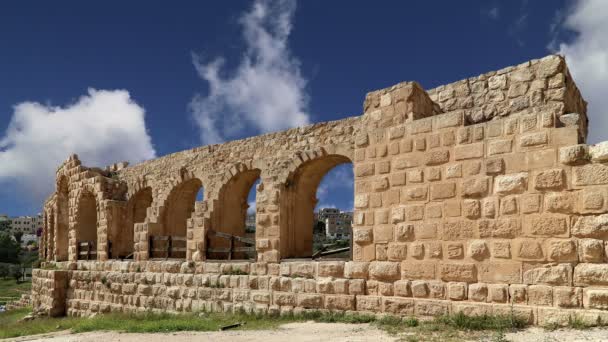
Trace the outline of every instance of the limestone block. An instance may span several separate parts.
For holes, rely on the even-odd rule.
[[[449,304],[444,301],[438,300],[415,300],[415,307],[414,314],[417,316],[438,316],[447,314],[449,310]]]
[[[478,261],[484,260],[490,256],[489,250],[485,241],[483,240],[473,240],[469,242],[469,249],[468,253],[471,257],[472,258]]]
[[[464,251],[463,244],[461,243],[448,243],[447,246],[447,258],[450,259],[462,259],[464,256]]]
[[[588,165],[577,166],[573,167],[573,184],[578,186],[597,185],[604,184],[608,184],[608,166],[603,164],[586,164]]]
[[[489,142],[488,145],[488,155],[490,156],[508,153],[512,152],[512,139],[497,139],[499,140],[494,140]]]
[[[490,283],[521,283],[521,268],[522,266],[520,262],[508,261],[492,261],[492,262],[480,264],[477,265],[478,277],[479,281]]]
[[[331,310],[355,310],[355,296],[343,295],[329,295],[325,297],[325,308]]]
[[[563,169],[549,169],[537,173],[535,177],[535,188],[539,190],[556,189],[562,188],[565,184],[565,174]]]
[[[511,258],[510,246],[510,242],[508,241],[496,241],[492,242],[492,251],[491,253],[494,258],[509,259]]]
[[[450,282],[447,286],[448,295],[448,299],[456,301],[465,300],[467,297],[467,283],[454,282]]]
[[[573,212],[577,198],[577,193],[566,192],[556,193],[547,193],[545,196],[545,210],[549,212],[560,213],[564,213],[568,214]]]
[[[356,301],[356,310],[359,311],[363,311],[376,312],[380,311],[381,307],[381,297],[375,296],[357,296]]]
[[[581,262],[589,263],[598,262],[604,262],[605,258],[604,246],[604,242],[602,240],[594,239],[579,239],[578,244],[579,258]]]
[[[494,175],[503,173],[505,169],[504,162],[505,161],[501,158],[493,158],[495,159],[490,159],[486,160],[485,164],[486,174],[490,175]]]
[[[440,278],[445,281],[463,282],[472,283],[477,281],[477,270],[475,264],[464,264],[444,263],[440,265]]]
[[[582,193],[582,209],[586,212],[601,212],[604,207],[605,201],[605,196],[604,191],[593,189],[585,189]]]
[[[349,294],[354,295],[361,295],[365,294],[365,280],[363,279],[352,279],[348,281],[348,284]]]
[[[380,280],[395,280],[400,278],[400,274],[399,263],[395,262],[385,262],[378,261],[374,262],[371,262],[369,266],[369,274],[371,279]]]
[[[397,225],[395,228],[395,240],[398,241],[408,241],[413,240],[414,236],[414,224],[409,224],[404,223]]]
[[[574,286],[604,286],[608,285],[608,264],[599,264],[581,263],[576,265],[574,269]]]
[[[449,151],[447,150],[434,150],[436,151],[431,151],[427,152],[424,156],[426,165],[440,165],[448,162],[449,160]]]
[[[410,297],[412,296],[411,292],[410,281],[408,280],[397,280],[393,285],[394,290],[394,294],[395,296],[406,297]]]
[[[465,199],[462,203],[462,215],[470,219],[475,219],[480,217],[481,213],[481,209],[479,200],[469,199]]]
[[[368,228],[355,228],[357,229],[353,229],[353,241],[356,243],[365,244],[363,243],[368,243],[373,241],[373,230]]]
[[[551,286],[539,285],[530,285],[527,290],[528,302],[529,305],[551,306],[553,302],[553,289]]]
[[[608,237],[608,214],[601,214],[603,215],[591,216],[583,216],[578,218],[578,219],[572,228],[572,235],[577,237],[588,238],[597,238],[604,239]]]
[[[548,248],[548,255],[550,260],[555,261],[562,261],[560,262],[569,261],[578,261],[578,257],[577,253],[576,242],[573,240],[554,239],[549,241]]]
[[[520,193],[524,192],[527,188],[528,180],[528,173],[524,172],[520,173],[503,175],[496,176],[495,181],[495,192],[501,194],[511,194]]]
[[[443,239],[448,241],[465,239],[472,238],[476,237],[477,233],[477,222],[469,220],[455,220],[453,221],[445,221],[443,224]]]
[[[530,239],[523,239],[521,240],[516,240],[514,246],[515,254],[518,258],[526,260],[542,260],[544,257],[543,249],[538,241]]]
[[[568,236],[568,217],[560,215],[528,215],[524,217],[524,230],[525,234],[535,236],[550,236],[554,237],[559,236]],[[573,229],[573,234],[575,234],[575,229]]]
[[[608,289],[585,288],[583,292],[583,303],[585,308],[590,308],[604,310],[608,309]]]
[[[468,289],[468,298],[473,301],[481,302],[485,302],[487,300],[488,290],[487,285],[483,283],[475,283],[473,284],[469,284]]]
[[[439,184],[435,184],[431,185],[431,200],[439,200],[451,198],[456,195],[456,183],[441,183]]]
[[[608,161],[608,141],[604,141],[594,145],[590,145],[588,149],[591,160],[595,162],[603,162]]]
[[[554,305],[559,307],[566,308],[574,308],[582,306],[582,296],[583,292],[582,288],[576,287],[554,287],[553,290]]]
[[[527,285],[524,285],[513,284],[509,285],[509,296],[511,303],[526,304],[527,302]]]
[[[545,265],[525,271],[523,275],[523,280],[525,284],[542,284],[563,286],[572,284],[572,268],[570,264],[560,264],[556,266]]]
[[[414,300],[394,297],[383,297],[382,302],[383,312],[389,313],[402,316],[409,315],[414,315],[414,306],[415,308]]]
[[[454,147],[454,159],[458,161],[459,160],[464,160],[469,159],[480,158],[484,156],[484,142],[480,142],[476,143],[458,146]]]
[[[488,300],[489,302],[500,303],[506,303],[508,300],[508,285],[504,284],[489,284],[488,287]]]
[[[413,297],[418,298],[425,298],[429,296],[429,289],[426,281],[420,280],[415,280],[411,282],[411,289]]]
[[[322,277],[334,277],[338,278],[343,277],[344,273],[344,267],[345,263],[340,261],[324,261],[318,263],[317,270],[317,276]]]
[[[406,259],[407,253],[407,244],[403,243],[389,243],[388,246],[387,252],[388,260],[391,261],[400,261]]]
[[[323,296],[319,294],[305,293],[298,293],[296,299],[296,305],[303,308],[310,309],[318,309],[323,308]],[[289,305],[294,305],[292,304],[286,304]],[[276,291],[275,293],[274,295],[276,295]]]
[[[409,280],[418,279],[435,279],[436,271],[436,264],[432,262],[421,262],[409,261],[405,261],[401,263],[401,277],[404,279],[411,279]]]
[[[345,263],[345,277],[351,279],[367,279],[368,275],[369,262],[361,262],[351,261]]]

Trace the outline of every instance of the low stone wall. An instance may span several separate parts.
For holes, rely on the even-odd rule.
[[[202,310],[231,312],[240,310],[263,314],[285,314],[308,310],[355,311],[363,313],[383,313],[404,316],[433,316],[450,313],[463,312],[470,315],[483,314],[514,314],[534,324],[545,325],[551,323],[566,324],[571,317],[577,317],[591,323],[608,322],[608,298],[608,265],[582,263],[573,268],[569,263],[546,267],[543,271],[528,271],[510,284],[485,281],[482,270],[479,275],[470,275],[466,269],[443,265],[438,279],[416,280],[406,278],[407,264],[396,262],[353,262],[331,261],[323,262],[243,263],[201,263],[172,261],[116,262],[83,262],[57,265],[66,270],[36,270],[33,275],[32,299],[37,306],[47,309],[52,315],[61,312],[61,293],[65,293],[65,312],[71,316],[87,316],[97,313],[118,312],[194,312]],[[478,276],[481,282],[466,282]],[[428,271],[421,267],[420,274]]]
[[[69,273],[65,270],[56,270],[34,269],[32,272],[32,287],[31,300],[35,313],[40,314],[48,315],[52,317],[64,316],[66,312],[66,304],[68,281]]]

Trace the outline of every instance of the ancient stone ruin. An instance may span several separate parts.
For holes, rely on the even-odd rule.
[[[273,314],[313,310],[354,311],[426,316],[463,311],[467,314],[516,314],[536,324],[563,323],[576,316],[590,322],[608,321],[608,244],[608,144],[586,145],[587,126],[586,106],[562,57],[550,56],[425,91],[415,81],[368,93],[360,116],[184,151],[135,165],[115,164],[104,169],[83,166],[74,154],[57,169],[56,191],[44,204],[43,267],[34,271],[32,298],[37,311],[52,315],[86,315],[109,312],[231,310]],[[348,260],[311,260],[313,216],[319,182],[330,169],[342,163],[352,163],[355,171],[354,216],[351,256]],[[255,235],[247,237],[244,230],[248,191],[258,178]],[[195,195],[202,186],[205,200],[197,201]]]

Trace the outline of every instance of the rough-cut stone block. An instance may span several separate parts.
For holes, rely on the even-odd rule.
[[[546,265],[528,270],[523,275],[523,280],[525,284],[542,284],[563,286],[572,284],[572,268],[570,264],[559,264],[561,265],[554,266]]]
[[[353,279],[367,279],[368,275],[369,262],[360,262],[352,261],[345,263],[345,268],[344,272],[346,278]]]
[[[411,297],[411,293],[410,282],[409,280],[399,280],[393,283],[394,293],[395,296],[406,297]]]
[[[431,185],[431,200],[439,200],[451,198],[456,195],[456,183],[443,183],[441,184],[435,184]]]
[[[468,293],[468,298],[473,301],[481,302],[485,302],[487,300],[488,290],[487,285],[483,283],[476,283],[474,284],[470,284],[468,288],[469,292]]]
[[[454,240],[459,240],[464,239],[473,238],[477,236],[477,221],[461,220],[457,220],[455,221],[447,221],[443,223],[443,234],[442,238],[447,241]]]
[[[426,153],[424,157],[425,159],[425,164],[428,165],[440,165],[448,162],[449,160],[449,151],[447,150],[438,150],[434,151],[430,151]]]
[[[595,238],[606,239],[608,236],[608,214],[602,214],[604,215],[590,216],[583,216],[578,218],[578,219],[572,228],[572,235],[577,237],[588,238]]]
[[[551,286],[539,285],[530,285],[527,290],[528,302],[529,306],[530,305],[551,306],[553,302],[553,295]]]
[[[484,260],[490,256],[490,254],[489,250],[485,241],[481,240],[472,240],[469,244],[469,251],[468,253],[470,257],[478,261]]]
[[[399,262],[371,262],[369,266],[369,274],[371,279],[380,280],[395,280],[400,278]]]
[[[577,166],[573,167],[573,184],[578,186],[597,185],[604,184],[608,184],[608,165],[600,164],[587,164],[589,165]]]
[[[583,303],[586,308],[590,308],[604,310],[608,309],[608,289],[598,289],[590,288],[584,290],[583,294]]]
[[[325,308],[329,310],[355,310],[355,296],[343,295],[326,295],[325,298]]]
[[[537,173],[535,177],[535,188],[539,190],[554,189],[558,189],[563,187],[565,183],[565,175],[563,169],[552,169],[548,170],[545,170]]]
[[[578,244],[579,258],[581,262],[589,263],[598,262],[604,262],[605,258],[604,246],[604,242],[602,240],[594,239],[579,239]]]
[[[596,264],[582,263],[575,266],[574,271],[574,286],[604,286],[608,285],[608,264]]]
[[[475,177],[469,178],[464,180],[462,184],[462,197],[473,197],[475,198],[480,197],[484,197],[488,193],[489,183],[489,177]]]
[[[554,305],[559,307],[566,308],[574,308],[582,306],[582,288],[574,287],[554,287],[553,290]]]
[[[592,161],[597,162],[604,162],[608,161],[608,141],[604,141],[604,142],[589,146],[589,154],[591,158]]]
[[[448,295],[448,299],[457,301],[464,300],[467,298],[467,283],[454,282],[450,282],[447,286]]]
[[[527,235],[538,236],[548,236],[552,237],[559,236],[568,236],[568,216],[552,215],[529,215],[524,217],[524,231]]]
[[[368,312],[380,311],[381,305],[381,298],[383,297],[373,296],[357,296],[356,301],[356,310],[359,311],[370,311]]]
[[[524,192],[527,188],[528,180],[528,173],[515,173],[517,174],[500,175],[495,178],[495,192],[501,194],[513,194],[520,193]]]
[[[319,309],[323,308],[323,296],[319,294],[305,293],[297,294],[296,306],[309,309]]]
[[[571,165],[575,165],[584,163],[588,161],[588,150],[586,144],[578,144],[580,145],[569,146],[560,148],[559,153],[559,159],[562,164]]]
[[[504,284],[489,284],[488,287],[488,301],[496,303],[506,303],[508,299],[508,285]]]
[[[415,305],[413,299],[409,299],[394,297],[383,297],[382,302],[383,312],[389,313],[402,316],[409,315],[414,315],[414,310]]]
[[[479,158],[483,157],[484,153],[484,145],[483,141],[478,143],[471,144],[456,146],[454,149],[454,160],[463,160],[470,159]]]
[[[440,265],[440,276],[442,280],[447,281],[463,282],[472,283],[477,281],[477,270],[475,264],[453,264],[444,263]]]
[[[420,262],[404,261],[401,265],[401,275],[403,279],[408,279],[412,280],[417,279],[435,279],[436,273],[436,264],[432,262]]]

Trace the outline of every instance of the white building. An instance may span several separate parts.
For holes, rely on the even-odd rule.
[[[41,214],[34,216],[27,216],[11,217],[11,233],[13,234],[17,232],[20,232],[24,234],[36,234],[37,230],[43,226],[43,218]]]
[[[352,229],[353,213],[351,212],[342,212],[338,209],[334,208],[324,208],[319,211],[317,217],[319,221],[323,221],[325,224],[325,233],[327,238],[343,240],[344,239],[350,239]]]

